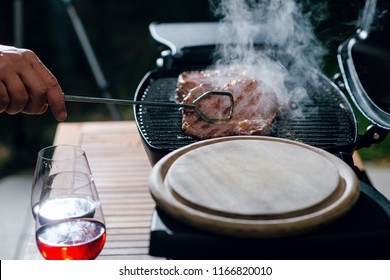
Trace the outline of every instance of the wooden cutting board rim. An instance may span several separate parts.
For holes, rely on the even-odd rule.
[[[356,201],[359,195],[359,182],[353,170],[344,162],[330,153],[299,142],[272,137],[254,136],[235,136],[233,137],[224,137],[201,141],[187,146],[177,150],[169,154],[159,161],[153,168],[149,178],[150,191],[157,205],[173,216],[186,223],[205,230],[229,235],[249,237],[269,237],[284,236],[309,231],[322,226],[338,218],[348,211]],[[180,199],[172,188],[165,181],[166,176],[170,168],[175,161],[190,151],[206,146],[222,143],[226,141],[264,141],[261,143],[274,142],[281,143],[284,145],[293,145],[299,149],[305,149],[319,155],[334,165],[339,174],[339,184],[336,189],[324,202],[309,208],[282,215],[250,215],[249,219],[239,215],[226,215],[217,211],[209,211]],[[248,142],[249,145],[255,142]]]
[[[204,211],[221,215],[232,216],[249,219],[260,216],[267,218],[282,216],[293,216],[295,212],[301,212],[305,209],[313,208],[329,199],[340,186],[341,180],[336,167],[332,162],[313,151],[296,146],[274,141],[253,141],[249,143],[245,140],[236,139],[235,141],[221,142],[198,147],[178,157],[171,165],[164,179],[164,183],[172,192],[175,197],[183,203]]]

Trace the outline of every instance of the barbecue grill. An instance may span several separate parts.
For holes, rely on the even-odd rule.
[[[356,258],[389,257],[389,253],[377,253],[376,246],[390,246],[390,205],[387,199],[377,192],[366,176],[353,166],[352,154],[357,149],[381,142],[387,135],[390,128],[390,104],[388,94],[389,85],[387,80],[390,73],[390,55],[387,40],[389,33],[389,16],[382,11],[388,11],[388,3],[368,0],[365,9],[365,14],[357,33],[340,46],[338,56],[341,73],[331,80],[321,73],[313,71],[316,81],[315,86],[307,86],[308,97],[299,104],[302,114],[282,119],[276,119],[271,136],[301,142],[326,151],[341,158],[353,168],[361,181],[361,190],[362,194],[353,210],[341,222],[333,224],[318,234],[274,241],[256,242],[249,240],[215,236],[179,222],[160,209],[156,210],[152,223],[151,254],[179,258],[188,258],[187,249],[192,252],[191,258],[241,258],[279,258],[277,251],[281,251],[284,258],[332,258],[336,244],[344,251],[337,256],[341,258]],[[147,73],[138,88],[135,97],[136,101],[148,101],[175,102],[176,79],[181,72],[191,70],[201,70],[211,64],[211,54],[215,47],[214,37],[218,29],[218,22],[207,23],[174,23],[168,24],[154,23],[150,24],[150,33],[157,42],[167,47],[157,61],[157,69]],[[182,112],[171,108],[152,108],[140,105],[134,107],[135,118],[147,154],[152,165],[171,152],[200,141],[184,134],[181,129]],[[356,119],[350,104],[343,93],[344,89],[348,92],[357,106],[372,123],[364,135],[358,135]],[[377,216],[373,219],[365,219],[361,217],[365,211]],[[231,245],[230,256],[223,247],[227,242]],[[245,246],[256,248],[255,252],[248,252]],[[377,20],[378,10],[384,16]],[[378,54],[378,47],[382,56],[371,58]],[[293,251],[296,255],[289,255],[288,251]],[[206,247],[210,250],[196,250]],[[186,34],[192,34],[190,39]]]
[[[389,113],[390,103],[387,97],[382,97],[383,90],[374,90],[385,83],[385,76],[389,71],[388,64],[378,68],[378,63],[373,63],[376,68],[374,73],[379,73],[381,79],[375,78],[374,89],[370,88],[370,93],[374,92],[373,98],[366,98],[367,94],[357,76],[357,72],[360,68],[359,76],[367,73],[367,69],[360,66],[372,57],[363,57],[361,50],[364,46],[375,44],[359,39],[359,34],[341,45],[338,57],[342,74],[336,75],[332,81],[321,73],[315,72],[317,79],[316,85],[307,87],[309,98],[300,103],[302,115],[278,120],[274,124],[274,129],[272,136],[298,141],[327,150],[332,153],[351,154],[356,149],[369,146],[383,141],[388,133],[390,120]],[[152,23],[150,27],[151,33],[158,42],[166,45],[171,49],[163,51],[157,62],[158,68],[146,74],[138,87],[135,98],[138,101],[149,101],[174,102],[177,78],[181,72],[191,70],[201,70],[211,63],[212,44],[215,36],[192,36],[193,41],[189,40],[182,41],[182,34],[193,33],[195,29],[200,34],[209,34],[214,35],[218,29],[218,23],[204,23],[164,24]],[[173,108],[163,108],[157,109],[144,106],[134,106],[135,118],[144,143],[147,154],[152,165],[168,153],[198,140],[184,134],[181,128],[182,117],[180,112]],[[373,125],[369,127],[364,135],[358,135],[356,119],[351,107],[343,92],[345,85],[353,99],[368,119],[372,121]],[[388,42],[382,38],[386,36],[382,34],[374,37],[380,37],[381,43]],[[351,64],[358,59],[358,66],[351,69]],[[381,99],[379,107],[372,100]],[[361,78],[368,80],[367,74]]]

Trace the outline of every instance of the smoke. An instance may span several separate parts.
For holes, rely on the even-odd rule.
[[[313,68],[320,69],[326,52],[320,41],[316,38],[312,21],[314,19],[321,20],[326,13],[326,5],[310,5],[305,13],[303,3],[299,4],[292,0],[209,0],[214,13],[220,20],[220,24],[215,61],[217,69],[242,67],[253,72],[254,78],[258,78],[274,88],[278,94],[286,94],[285,84],[301,84],[309,81],[314,77],[310,74]],[[302,95],[302,89],[292,91]]]

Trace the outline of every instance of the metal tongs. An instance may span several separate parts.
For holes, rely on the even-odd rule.
[[[76,102],[99,103],[104,104],[127,105],[139,105],[148,106],[171,107],[176,107],[180,108],[191,109],[195,111],[204,121],[211,123],[222,121],[227,121],[231,119],[233,112],[234,97],[230,92],[218,91],[209,91],[196,98],[192,104],[176,103],[155,102],[151,101],[139,101],[118,99],[104,98],[90,97],[84,96],[64,95],[65,101]],[[225,96],[229,97],[230,105],[226,108],[229,108],[229,112],[227,116],[223,118],[210,118],[199,109],[196,105],[198,103],[212,95],[219,96]]]

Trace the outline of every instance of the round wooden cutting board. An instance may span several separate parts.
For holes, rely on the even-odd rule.
[[[345,213],[357,200],[359,193],[359,182],[353,170],[340,159],[324,151],[301,143],[272,137],[242,136],[244,137],[227,137],[201,141],[170,153],[162,159],[153,167],[150,177],[150,191],[158,206],[182,221],[202,229],[222,234],[247,237],[273,237],[291,235],[312,230],[330,222]]]

